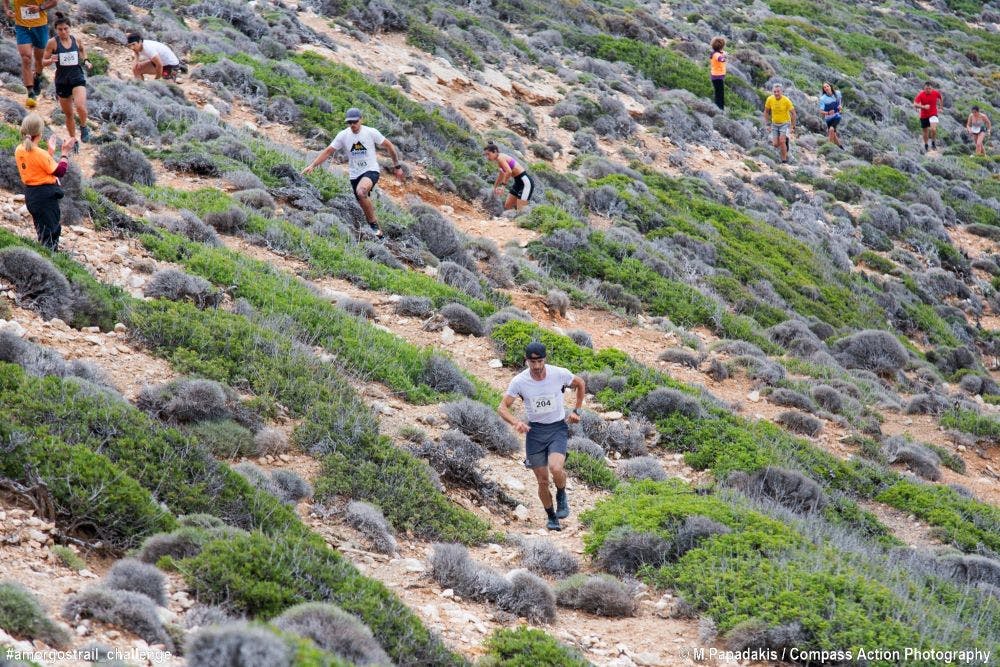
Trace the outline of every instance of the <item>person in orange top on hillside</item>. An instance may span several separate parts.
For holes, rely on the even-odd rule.
[[[724,109],[725,101],[724,83],[726,72],[726,54],[724,50],[726,42],[725,37],[717,36],[711,42],[712,54],[710,60],[710,74],[711,80],[714,90],[714,102],[719,109]]]
[[[14,157],[21,179],[25,186],[25,200],[26,206],[33,219],[39,243],[53,252],[57,251],[61,232],[60,217],[60,200],[63,196],[63,192],[58,179],[66,173],[69,163],[67,151],[71,151],[77,140],[71,136],[63,144],[59,162],[53,158],[54,144],[49,142],[48,152],[37,146],[46,127],[43,119],[38,113],[29,113],[22,122],[20,131],[23,141],[15,151]]]

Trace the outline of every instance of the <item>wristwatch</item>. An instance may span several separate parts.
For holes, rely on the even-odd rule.
[[[582,415],[581,414],[581,412],[580,408],[574,408],[572,411],[572,413],[578,416]]]

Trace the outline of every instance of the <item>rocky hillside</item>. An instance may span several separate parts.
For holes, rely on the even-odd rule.
[[[87,86],[94,141],[84,145],[64,180],[62,252],[38,247],[13,159],[25,93],[9,24],[0,49],[0,536],[0,645],[11,648],[3,665],[669,665],[729,657],[745,662],[897,664],[907,648],[911,664],[940,664],[951,650],[966,664],[989,664],[1000,644],[1000,158],[974,156],[963,126],[973,103],[993,117],[1000,106],[1000,4],[957,1],[865,3],[783,0],[719,3],[351,0],[137,2],[84,0],[59,3],[97,67]],[[531,339],[588,382],[587,410],[569,445],[571,518],[548,534],[519,439],[493,412]],[[300,173],[339,129],[352,105],[400,148],[406,179],[383,174],[375,197],[385,241],[357,231],[362,219],[341,165]],[[528,210],[504,213],[481,149],[490,140],[526,165],[539,187]],[[190,65],[180,82],[134,81],[124,34],[132,29],[171,45]],[[783,165],[761,130],[762,99],[777,81],[798,108],[800,130]],[[929,78],[945,95],[937,150],[924,153],[912,99]],[[844,93],[843,150],[826,142],[816,100],[825,80]],[[728,39],[727,109],[712,105],[707,43],[719,33]],[[49,80],[37,110],[60,136],[64,121]]]

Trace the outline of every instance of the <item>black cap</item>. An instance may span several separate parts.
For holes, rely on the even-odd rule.
[[[127,36],[127,44],[142,42],[143,40],[141,35],[137,33],[129,33]]]
[[[544,345],[537,341],[533,341],[526,346],[525,351],[525,359],[542,359],[546,357],[546,349]]]

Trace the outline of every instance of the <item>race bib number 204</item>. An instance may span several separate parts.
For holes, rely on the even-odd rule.
[[[553,395],[544,395],[535,397],[531,400],[532,412],[533,415],[537,415],[546,414],[556,409],[556,397]]]

